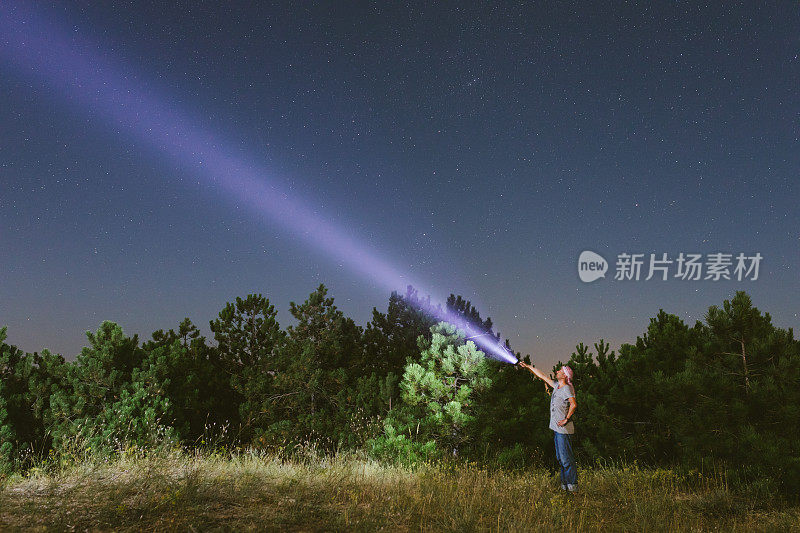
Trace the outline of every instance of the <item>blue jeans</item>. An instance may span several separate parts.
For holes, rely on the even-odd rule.
[[[555,445],[556,457],[560,465],[561,483],[562,489],[572,491],[577,490],[577,472],[570,439],[571,435],[554,432],[555,438],[554,437]]]

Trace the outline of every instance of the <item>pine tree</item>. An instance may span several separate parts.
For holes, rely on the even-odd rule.
[[[12,469],[24,469],[37,459],[48,455],[52,445],[52,437],[50,429],[53,423],[53,412],[50,399],[63,387],[66,368],[64,358],[45,349],[42,353],[24,353],[16,347],[6,344],[6,327],[0,329],[0,471]]]
[[[460,295],[450,294],[446,302],[446,307],[448,319],[457,327],[466,328],[475,331],[490,333],[493,325],[490,317],[482,321],[479,311],[472,305],[470,301],[466,300]]]
[[[230,376],[219,369],[223,367],[219,361],[217,348],[206,345],[205,339],[188,317],[178,325],[178,331],[171,329],[167,332],[160,330],[153,333],[152,340],[142,344],[146,354],[141,377],[162,390],[170,402],[170,419],[181,440],[188,445],[202,444],[205,436],[217,442],[232,443],[224,432],[233,424],[238,425],[239,417],[237,396],[230,383]]]
[[[235,303],[228,303],[216,320],[210,322],[210,327],[218,344],[216,362],[221,371],[229,377],[231,387],[235,394],[232,400],[237,409],[240,422],[238,437],[242,443],[248,443],[275,419],[270,399],[274,392],[273,382],[279,366],[279,354],[285,341],[285,333],[281,330],[276,318],[277,312],[268,299],[259,294],[250,294],[244,299],[237,297]]]
[[[31,372],[31,363],[30,358],[15,346],[7,345],[5,341],[7,328],[3,327],[0,331],[0,473],[8,472],[14,469],[17,464],[21,451],[29,446],[31,436],[25,434],[33,424],[33,415],[28,406],[27,381]]]
[[[752,306],[752,302],[749,296],[743,291],[738,291],[731,301],[724,301],[722,310],[716,306],[711,306],[706,315],[706,321],[711,330],[712,335],[720,341],[718,347],[720,355],[741,358],[741,365],[745,392],[750,392],[750,373],[748,367],[748,352],[756,342],[758,338],[763,336],[770,330],[770,319],[769,314],[762,316],[758,310]],[[751,360],[751,364],[755,362]]]
[[[475,419],[474,395],[492,385],[487,375],[488,366],[483,352],[479,351],[472,341],[465,342],[465,332],[448,323],[442,322],[431,327],[431,340],[419,337],[420,359],[407,365],[400,386],[402,393],[402,404],[392,412],[386,422],[384,435],[372,442],[373,452],[378,456],[388,456],[413,461],[437,453],[447,453],[458,456],[459,448],[471,439],[470,425]]]
[[[69,364],[65,378],[65,387],[55,393],[52,400],[54,445],[59,449],[69,440],[76,438],[83,444],[97,450],[112,451],[129,444],[152,445],[165,436],[168,440],[174,438],[167,419],[170,404],[163,394],[152,394],[139,378],[145,358],[145,352],[138,344],[138,336],[127,337],[120,326],[110,321],[104,321],[96,333],[86,332],[91,346],[84,347],[74,363]]]
[[[391,294],[386,315],[373,308],[373,318],[364,331],[363,339],[365,350],[365,374],[375,371],[380,375],[394,373],[401,376],[408,361],[418,356],[417,338],[421,335],[430,338],[430,329],[437,321],[430,312],[434,309],[430,303],[430,298],[424,299],[420,298],[417,291],[409,285],[404,296],[395,291]]]
[[[360,371],[351,371],[352,362],[360,360],[362,352],[361,329],[334,305],[334,299],[327,296],[327,288],[321,284],[303,304],[290,303],[290,311],[298,323],[288,328],[286,341],[282,354],[282,366],[275,379],[274,395],[269,399],[279,412],[278,421],[270,429],[265,439],[289,444],[311,442],[323,449],[334,449],[339,443],[347,440],[351,432],[348,427],[354,401],[352,387]]]

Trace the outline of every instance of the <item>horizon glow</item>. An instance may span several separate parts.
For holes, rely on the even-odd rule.
[[[0,3],[0,59],[27,77],[35,79],[83,113],[89,113],[107,125],[124,131],[142,145],[170,158],[174,163],[246,206],[257,216],[267,216],[290,234],[365,277],[392,291],[410,284],[436,301],[443,301],[442,295],[430,290],[429,286],[398,269],[374,250],[318,213],[294,193],[269,180],[270,170],[240,155],[241,150],[224,140],[164,98],[160,98],[130,69],[111,59],[109,53],[100,53],[98,44],[47,20],[31,6],[20,2],[7,1]],[[516,365],[518,359],[492,337],[439,307],[428,310],[438,319],[454,324],[488,356]]]

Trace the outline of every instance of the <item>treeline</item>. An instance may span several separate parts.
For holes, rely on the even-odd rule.
[[[288,447],[310,443],[323,450],[363,447],[380,429],[381,420],[400,399],[399,383],[407,362],[419,358],[418,337],[431,337],[430,299],[421,299],[410,286],[405,295],[392,293],[386,313],[374,310],[372,319],[364,329],[340,312],[323,284],[301,304],[290,303],[290,310],[297,323],[283,330],[276,320],[277,311],[268,299],[256,293],[227,304],[210,324],[214,342],[209,342],[188,318],[174,329],[157,331],[141,345],[137,336],[127,337],[117,323],[103,322],[96,333],[86,332],[89,343],[72,363],[48,351],[30,354],[6,343],[6,328],[0,329],[0,468],[25,468],[31,461],[77,443],[99,451],[113,450],[127,444],[146,446],[172,439],[187,446],[210,444],[231,446]],[[478,312],[461,298],[451,297],[446,304],[450,312],[470,321]]]
[[[436,322],[429,303],[409,287],[405,295],[391,294],[386,313],[373,310],[373,319],[363,328],[338,310],[322,285],[301,304],[289,304],[296,324],[284,329],[277,323],[275,306],[258,294],[228,304],[210,324],[215,342],[208,341],[188,318],[169,331],[159,330],[141,345],[137,336],[127,337],[116,323],[104,322],[73,363],[47,351],[30,354],[6,343],[6,328],[0,332],[0,471],[23,470],[38,460],[77,446],[102,453],[133,445],[145,447],[173,443],[187,447],[220,446],[290,450],[310,444],[321,450],[365,450],[376,457],[407,462],[456,456],[511,467],[551,461],[552,436],[547,427],[550,400],[540,382],[515,366],[486,359],[456,326]],[[744,476],[784,490],[800,489],[800,345],[791,332],[773,326],[769,314],[758,311],[744,292],[719,307],[710,307],[704,321],[691,326],[661,310],[635,344],[624,344],[617,355],[602,339],[591,350],[581,342],[567,362],[573,367],[579,407],[576,418],[577,453],[581,462],[618,460],[701,469],[712,464],[734,467]],[[446,303],[449,312],[501,341],[491,326],[468,301],[452,295]]]

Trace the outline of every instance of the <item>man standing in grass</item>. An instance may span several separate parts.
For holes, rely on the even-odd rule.
[[[561,486],[563,490],[573,492],[577,490],[577,473],[572,449],[571,436],[574,432],[574,425],[572,418],[577,407],[574,389],[572,385],[573,371],[569,366],[564,365],[556,372],[556,380],[552,380],[538,369],[533,366],[520,361],[520,365],[527,369],[553,389],[551,396],[550,409],[550,429],[554,431],[556,457],[561,467]]]

